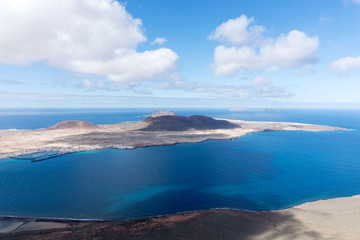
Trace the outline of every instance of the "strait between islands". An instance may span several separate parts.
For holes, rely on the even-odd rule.
[[[158,239],[330,239],[360,239],[360,196],[323,200],[305,204],[284,210],[264,212],[251,212],[236,210],[210,210],[122,222],[78,222],[62,220],[52,221],[37,219],[0,218],[0,238],[9,239]],[[260,122],[233,120],[215,119],[203,116],[192,116],[186,117],[171,115],[165,116],[152,116],[140,122],[128,122],[115,124],[99,125],[83,121],[64,121],[46,129],[28,130],[0,130],[0,158],[11,157],[46,151],[56,151],[62,154],[73,152],[107,148],[116,148],[131,149],[150,146],[167,145],[186,142],[200,142],[209,139],[232,139],[254,132],[289,130],[318,131],[324,131],[347,130],[342,128],[317,125],[283,122]]]

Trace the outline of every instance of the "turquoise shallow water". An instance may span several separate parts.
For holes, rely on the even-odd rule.
[[[292,121],[325,124],[353,128],[353,131],[322,132],[273,132],[255,133],[233,140],[212,140],[201,143],[154,147],[132,150],[106,150],[69,154],[39,162],[10,159],[0,159],[0,215],[66,218],[97,219],[122,219],[137,218],[213,208],[233,208],[249,210],[269,210],[285,208],[309,201],[360,194],[360,149],[358,145],[360,139],[359,124],[359,111],[343,110],[334,111],[289,110],[267,113],[233,113],[223,110],[204,110],[204,114],[212,116],[239,119],[275,121]],[[141,111],[137,110],[124,117],[121,112],[107,113],[107,121],[121,118],[136,119]],[[101,123],[104,113],[85,113]],[[63,113],[51,113],[43,123],[62,117]],[[0,123],[15,119],[20,115],[7,115],[2,118],[0,111]],[[13,126],[8,122],[9,128],[22,128],[20,124]],[[186,114],[194,110],[181,110]],[[82,117],[77,112],[73,117]]]

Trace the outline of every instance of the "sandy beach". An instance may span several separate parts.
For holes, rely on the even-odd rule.
[[[41,220],[7,219],[0,219],[0,239],[110,239],[237,239],[247,239],[262,240],[266,239],[283,240],[316,240],[320,239],[329,240],[341,240],[360,239],[360,196],[355,196],[310,202],[284,210],[263,212],[251,212],[225,209],[202,211],[129,221],[101,222],[47,221]]]

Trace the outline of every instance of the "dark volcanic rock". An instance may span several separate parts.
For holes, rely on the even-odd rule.
[[[187,117],[181,116],[168,116],[150,117],[144,120],[144,122],[148,123],[148,126],[140,130],[153,131],[184,131],[190,129],[203,130],[220,129],[224,129],[239,128],[240,126],[229,122],[225,120],[217,120],[210,117],[203,116],[199,115],[192,115]]]
[[[66,228],[25,231],[18,231],[6,234],[0,234],[0,239],[15,240],[23,239],[36,240],[54,239],[61,240],[95,239],[100,240],[116,239],[120,240],[135,240],[139,239],[144,240],[167,239],[175,240],[192,239],[203,239],[210,240],[227,239],[231,240],[240,239],[248,240],[253,238],[260,239],[323,239],[320,234],[315,231],[304,229],[302,222],[297,219],[293,215],[275,211],[267,212],[251,212],[235,210],[227,210],[224,209],[199,212],[193,212],[167,216],[126,221],[98,222],[68,222],[70,226]],[[268,233],[269,238],[261,238],[261,235]]]
[[[71,120],[67,121],[63,121],[56,124],[48,128],[47,129],[47,130],[64,129],[69,129],[73,128],[82,129],[96,129],[99,127],[94,124],[90,122],[84,121],[80,121]]]

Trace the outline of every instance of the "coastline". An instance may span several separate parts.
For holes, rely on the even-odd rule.
[[[28,155],[40,153],[52,152],[56,152],[56,156],[51,156],[47,158],[46,159],[55,157],[71,153],[84,152],[96,150],[100,150],[109,148],[112,149],[126,149],[130,150],[135,149],[135,148],[131,146],[124,145],[118,144],[120,145],[110,145],[102,146],[98,145],[90,146],[84,146],[62,147],[49,147],[34,149],[27,149],[20,151],[16,152],[4,153],[0,153],[0,159],[3,158],[14,158],[26,155]]]
[[[78,220],[4,217],[0,217],[0,225],[5,222],[13,224],[14,230],[0,234],[0,238],[13,239],[38,239],[51,238],[55,236],[59,239],[73,239],[81,237],[92,237],[97,236],[101,239],[161,239],[164,235],[171,239],[198,238],[218,239],[222,236],[228,239],[237,239],[241,237],[247,239],[360,239],[360,216],[359,212],[360,206],[360,194],[350,197],[343,197],[304,203],[284,210],[266,211],[259,212],[230,209],[215,209],[174,214],[170,215],[121,221],[115,220],[106,220],[102,221],[88,220],[83,221]],[[100,228],[103,235],[98,236]],[[24,228],[19,228],[20,224]]]
[[[0,239],[46,239],[50,238],[65,239],[93,238],[104,239],[162,239],[166,237],[173,239],[187,239],[191,238],[206,239],[313,239],[360,239],[360,211],[360,195],[351,197],[337,198],[304,203],[287,209],[271,211],[247,211],[232,209],[215,209],[184,212],[168,215],[137,219],[120,220],[112,219],[103,220],[97,219],[77,219],[39,218],[7,216],[0,217]],[[193,129],[182,131],[146,131],[142,130],[145,125],[141,122],[132,122],[102,125],[97,125],[97,129],[86,129],[82,128],[68,129],[8,130],[0,130],[0,158],[13,157],[50,152],[56,152],[53,157],[75,152],[98,150],[106,148],[133,149],[145,147],[169,145],[188,142],[195,143],[213,139],[232,139],[244,136],[248,133],[274,131],[341,131],[349,129],[328,126],[285,122],[255,122],[235,120],[226,120],[240,127],[232,129],[197,130]],[[30,157],[23,160],[33,159]],[[99,237],[99,228],[101,233]]]
[[[268,122],[232,120],[226,120],[229,122],[240,127],[231,129],[196,130],[192,129],[184,131],[146,131],[142,130],[147,124],[143,122],[130,122],[102,125],[96,125],[97,129],[86,129],[82,128],[68,129],[58,129],[52,130],[46,129],[24,130],[0,130],[0,158],[16,157],[38,153],[51,152],[56,152],[55,157],[65,154],[79,152],[106,149],[106,148],[121,149],[133,149],[154,146],[172,145],[182,143],[196,143],[205,141],[210,139],[227,140],[244,136],[249,133],[256,132],[279,131],[328,131],[349,130],[342,128],[320,125],[285,122]]]

